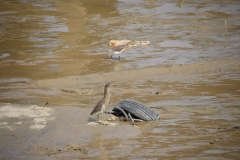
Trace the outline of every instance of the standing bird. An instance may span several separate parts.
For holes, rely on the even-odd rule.
[[[105,85],[104,92],[104,97],[100,100],[92,111],[90,115],[97,114],[98,120],[99,118],[99,114],[101,114],[104,112],[102,111],[106,109],[105,108],[109,102],[110,98],[110,94],[109,89],[111,85],[110,83],[109,83]]]
[[[135,43],[131,41],[132,42],[129,42],[126,44],[121,45],[113,47],[112,48],[112,49],[108,51],[113,52],[113,54],[112,56],[111,54],[111,59],[113,55],[115,54],[120,54],[124,52],[124,51],[130,49],[133,45],[134,47]],[[120,55],[119,55],[119,59],[120,59]]]
[[[116,47],[114,46],[124,45],[130,42],[132,40],[110,40],[108,44],[110,47]]]

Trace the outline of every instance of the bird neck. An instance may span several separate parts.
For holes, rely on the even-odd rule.
[[[109,88],[108,88],[104,90],[104,98],[108,98],[110,95]]]

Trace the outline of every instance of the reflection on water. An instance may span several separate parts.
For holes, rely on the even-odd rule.
[[[10,56],[10,54],[6,53],[5,53],[1,55],[0,58],[4,58]]]

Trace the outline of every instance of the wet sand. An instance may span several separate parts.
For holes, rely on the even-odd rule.
[[[145,103],[156,111],[161,117],[161,121],[139,123],[134,127],[128,122],[123,123],[117,121],[115,126],[93,125],[88,125],[88,123],[94,121],[89,115],[96,102],[102,95],[102,87],[97,90],[89,89],[95,87],[84,88],[85,84],[79,85],[87,76],[64,78],[52,80],[44,80],[38,81],[38,88],[50,88],[57,92],[61,92],[60,97],[67,97],[69,100],[60,100],[59,97],[51,95],[49,99],[44,99],[51,104],[51,100],[60,103],[66,103],[66,105],[37,106],[21,105],[1,104],[1,149],[2,157],[17,157],[26,159],[37,158],[51,159],[78,158],[108,159],[123,158],[127,159],[136,158],[159,158],[170,159],[183,158],[196,159],[200,158],[217,159],[236,159],[239,155],[240,143],[239,134],[239,116],[240,112],[239,107],[239,65],[237,60],[228,60],[228,62],[210,62],[203,64],[196,64],[180,67],[164,68],[150,68],[134,71],[125,71],[121,79],[122,83],[118,82],[118,86],[114,86],[111,90],[113,94],[108,110],[121,100],[129,97]],[[109,77],[113,77],[117,78],[118,73],[111,72],[103,75],[91,75],[96,76],[103,82]],[[77,90],[67,86],[65,90],[61,89],[62,84],[68,84],[72,86],[79,86]],[[212,83],[213,79],[218,79],[219,83]],[[82,105],[73,101],[78,98]],[[143,84],[149,86],[147,92]],[[223,73],[228,73],[226,78]],[[88,81],[89,85],[94,82]],[[57,85],[53,86],[54,81]],[[14,116],[17,112],[19,115]],[[87,104],[83,104],[85,100]],[[83,87],[84,91],[80,88]]]
[[[215,1],[190,2],[183,1],[173,2],[143,1],[136,3],[121,1],[98,1],[92,5],[85,1],[79,2],[74,0],[69,2],[62,1],[58,2],[51,1],[47,3],[13,2],[3,1],[0,21],[6,24],[1,27],[0,80],[0,159],[7,159],[238,159],[240,151],[239,125],[240,119],[240,93],[239,12],[236,8],[240,5],[238,1],[225,1],[218,5]],[[149,106],[160,115],[160,121],[139,123],[134,126],[127,122],[113,121],[114,126],[107,126],[98,124],[92,125],[94,118],[89,115],[94,106],[102,98],[104,85],[110,82],[117,84],[111,88],[111,99],[107,109],[111,110],[119,101],[129,98],[137,100]],[[107,44],[110,39],[122,39],[149,40],[152,44],[148,47],[136,47],[123,54],[123,60],[111,59],[107,52],[108,48]],[[226,18],[228,27],[228,35],[226,35],[224,24]]]

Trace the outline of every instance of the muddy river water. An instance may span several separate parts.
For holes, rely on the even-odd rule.
[[[93,1],[85,0],[61,0],[57,1],[49,0],[38,1],[22,0],[2,0],[0,7],[0,154],[0,159],[129,159],[223,159],[239,159],[240,153],[240,2],[236,0],[224,0],[220,1],[208,0],[197,1],[179,0],[98,0]],[[95,119],[89,115],[98,101],[102,98],[104,85],[110,82],[116,85],[111,87],[111,99],[106,109],[110,110],[121,100],[129,98],[142,102],[158,113],[161,119],[157,121],[131,124],[127,122],[114,121],[111,125],[91,124]],[[120,60],[110,57],[108,43],[111,39],[126,40],[151,41],[151,46],[136,46],[123,53]],[[105,114],[105,118],[112,117]]]

